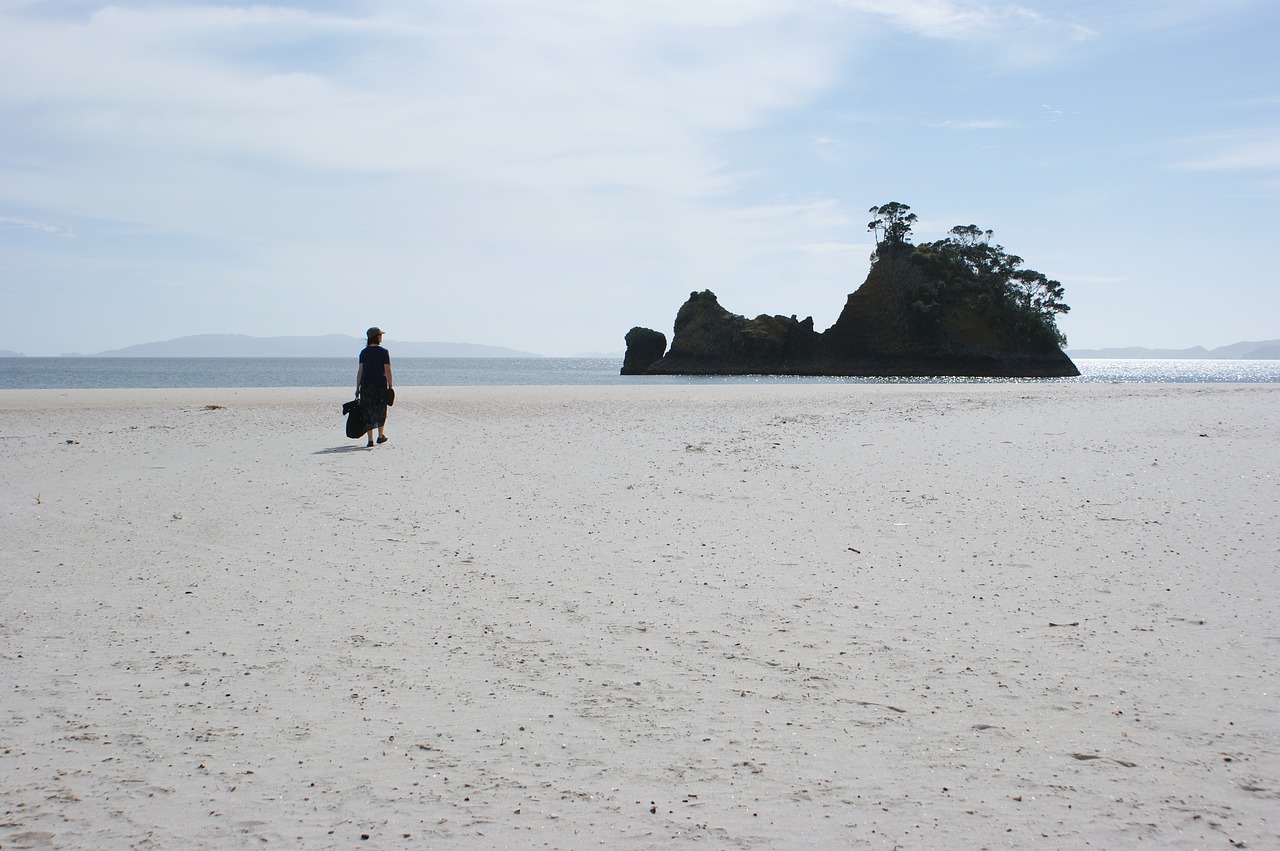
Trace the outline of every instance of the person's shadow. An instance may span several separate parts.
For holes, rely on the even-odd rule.
[[[364,451],[370,448],[363,444],[359,445],[347,445],[318,450],[312,454],[332,454]]]

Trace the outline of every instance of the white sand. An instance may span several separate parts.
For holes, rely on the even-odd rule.
[[[637,386],[546,388],[400,388],[384,446],[369,451],[342,436],[342,390],[14,391],[0,392],[0,548],[6,587],[0,607],[0,844],[3,848],[506,847],[1233,848],[1280,848],[1280,386],[1178,385]]]

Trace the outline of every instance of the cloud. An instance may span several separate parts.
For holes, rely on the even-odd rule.
[[[571,303],[605,312],[662,282],[677,292],[722,281],[764,279],[749,259],[834,236],[841,219],[832,209],[738,213],[734,195],[751,176],[735,171],[719,151],[722,138],[766,124],[777,110],[805,103],[831,85],[841,48],[811,4],[754,1],[601,3],[477,0],[307,8],[115,4],[94,11],[52,14],[47,6],[0,7],[0,153],[0,209],[31,209],[58,228],[72,221],[99,253],[65,258],[66,279],[82,278],[161,310],[174,290],[200,293],[199,330],[262,331],[246,325],[287,314],[294,331],[332,330],[359,289],[413,317],[412,334],[540,346],[495,330],[495,309],[522,315]],[[136,268],[114,262],[128,252]]]
[[[1018,6],[991,7],[938,0],[849,0],[846,6],[880,16],[899,28],[934,38],[962,39],[988,34],[1002,28],[1013,18],[1040,21],[1041,17]]]
[[[641,3],[620,21],[588,3],[524,4],[485,0],[473,3],[390,7],[362,18],[281,8],[109,7],[73,23],[7,16],[0,41],[0,66],[9,82],[0,95],[9,105],[36,109],[36,119],[52,129],[131,147],[190,146],[196,150],[261,157],[304,166],[374,173],[462,169],[496,178],[517,176],[522,168],[561,165],[585,151],[614,151],[612,161],[587,164],[578,178],[590,182],[603,164],[627,179],[654,149],[689,156],[697,135],[753,126],[771,109],[813,95],[827,79],[830,48],[804,37],[805,26],[784,14],[779,4],[709,4],[696,16],[672,3]]]
[[[1280,168],[1280,127],[1198,140],[1197,146],[1213,149],[1201,156],[1176,164],[1175,168],[1198,171],[1274,171]]]
[[[1006,119],[969,119],[965,120],[954,120],[939,122],[937,126],[961,130],[977,130],[1000,129],[1012,126],[1012,122]]]
[[[48,223],[24,219],[7,217],[0,217],[0,228],[10,228],[35,231],[44,234],[74,237],[73,231]]]
[[[1097,33],[1067,14],[1047,14],[1017,3],[963,2],[959,0],[843,0],[842,6],[878,17],[897,29],[924,37],[962,42],[999,43],[1001,48],[992,58],[1024,63],[1044,61],[1064,45],[1093,37]]]
[[[625,4],[571,0],[533,5],[512,0],[477,0],[465,4],[392,2],[319,11],[289,6],[108,6],[81,16],[37,14],[42,7],[10,7],[0,13],[0,107],[23,112],[33,137],[43,132],[84,151],[87,165],[109,169],[129,157],[152,157],[152,168],[204,159],[358,175],[431,174],[490,185],[583,187],[617,186],[696,197],[719,195],[735,185],[714,151],[717,136],[757,127],[779,109],[796,107],[824,92],[837,76],[842,49],[838,34],[854,24],[891,26],[938,38],[978,38],[1024,26],[1060,30],[1061,24],[1015,4],[992,6],[928,0],[700,0],[641,0]]]
[[[382,4],[363,12],[320,12],[284,6],[108,6],[78,18],[50,18],[8,9],[0,27],[0,103],[32,111],[35,122],[55,132],[136,150],[183,148],[220,156],[239,155],[305,167],[375,173],[436,170],[518,181],[551,170],[574,185],[595,183],[603,172],[627,184],[655,180],[654,153],[677,162],[669,182],[696,194],[721,190],[704,136],[758,126],[773,110],[802,103],[831,84],[840,48],[831,25],[841,14],[942,39],[992,37],[1018,27],[1059,31],[1064,24],[1014,4],[992,6],[928,0],[870,0],[787,2],[780,0],[642,0],[621,4],[568,0],[534,5],[506,0]]]
[[[832,195],[871,191],[855,160],[867,153],[866,127],[817,119],[798,130],[787,121],[835,92],[842,112],[879,115],[880,106],[857,99],[851,69],[894,36],[930,39],[929,53],[978,57],[984,66],[1053,61],[1090,34],[1067,4],[893,0],[363,0],[257,5],[131,2],[16,3],[0,1],[0,206],[7,228],[77,235],[54,265],[33,254],[29,267],[72,287],[112,294],[113,307],[142,321],[148,311],[166,311],[165,333],[226,330],[270,334],[341,330],[357,300],[396,306],[405,337],[471,339],[543,351],[540,341],[505,332],[570,322],[557,314],[577,309],[576,328],[660,324],[669,318],[670,295],[729,282],[765,296],[783,281],[804,280],[816,303],[857,276],[849,258],[866,253],[864,220]],[[764,149],[792,130],[824,155],[751,159],[742,148]],[[979,104],[946,125],[959,130],[1000,129],[1002,107]],[[630,315],[649,301],[662,305],[658,319]],[[792,186],[814,194],[788,199],[773,188]],[[833,179],[832,163],[848,163],[845,184]],[[168,299],[177,290],[199,294],[199,302]],[[204,327],[174,329],[175,314]],[[102,340],[101,349],[138,341]]]
[[[278,7],[112,6],[78,17],[39,16],[40,6],[0,9],[0,108],[22,131],[6,139],[10,202],[71,207],[79,215],[166,228],[194,224],[194,208],[174,216],[174,195],[217,206],[249,199],[278,218],[310,219],[313,211],[290,201],[315,195],[305,185],[319,181],[371,208],[370,187],[378,183],[392,197],[413,185],[423,206],[494,204],[505,194],[577,196],[583,204],[598,205],[636,198],[696,200],[722,196],[739,180],[714,152],[717,137],[761,124],[773,110],[809,99],[830,80],[835,47],[784,2],[642,2],[620,6],[583,2],[540,4],[479,0],[473,3],[386,3],[360,14]],[[237,229],[229,214],[203,228]]]
[[[1203,28],[1218,19],[1231,19],[1252,9],[1265,8],[1270,0],[1220,0],[1214,3],[1205,3],[1200,0],[1131,0],[1125,3],[1107,3],[1089,4],[1087,11],[1091,22],[1088,27],[1091,31],[1116,37],[1130,37],[1138,33],[1182,29],[1198,37],[1202,36]],[[1080,4],[1067,3],[1067,8],[1072,9]]]

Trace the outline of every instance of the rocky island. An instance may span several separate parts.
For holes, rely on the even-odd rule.
[[[848,299],[834,326],[818,333],[811,318],[760,315],[752,320],[724,309],[711,291],[693,292],[677,313],[670,350],[662,333],[637,326],[626,335],[627,350],[622,375],[760,375],[1058,377],[1079,376],[1079,370],[1062,349],[1066,341],[1056,325],[1056,316],[1068,311],[1061,284],[1038,272],[1022,268],[1022,259],[991,243],[992,232],[970,225],[953,227],[946,239],[915,246],[908,239],[916,217],[907,205],[893,202],[870,209],[877,216],[867,227],[876,234],[877,244],[866,280]]]

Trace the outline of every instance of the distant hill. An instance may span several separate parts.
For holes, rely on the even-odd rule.
[[[0,358],[16,358],[25,357],[25,355],[21,353],[7,350],[0,350]]]
[[[1256,342],[1241,342],[1224,346],[1209,350],[1201,346],[1185,349],[1152,349],[1140,347],[1106,348],[1102,349],[1068,349],[1067,353],[1071,358],[1095,359],[1280,359],[1280,340]]]
[[[343,335],[266,337],[231,334],[206,334],[180,337],[169,341],[146,343],[98,353],[96,357],[355,357],[366,343],[362,338]],[[468,343],[412,342],[387,339],[386,345],[394,357],[542,357],[536,354],[503,347]]]

